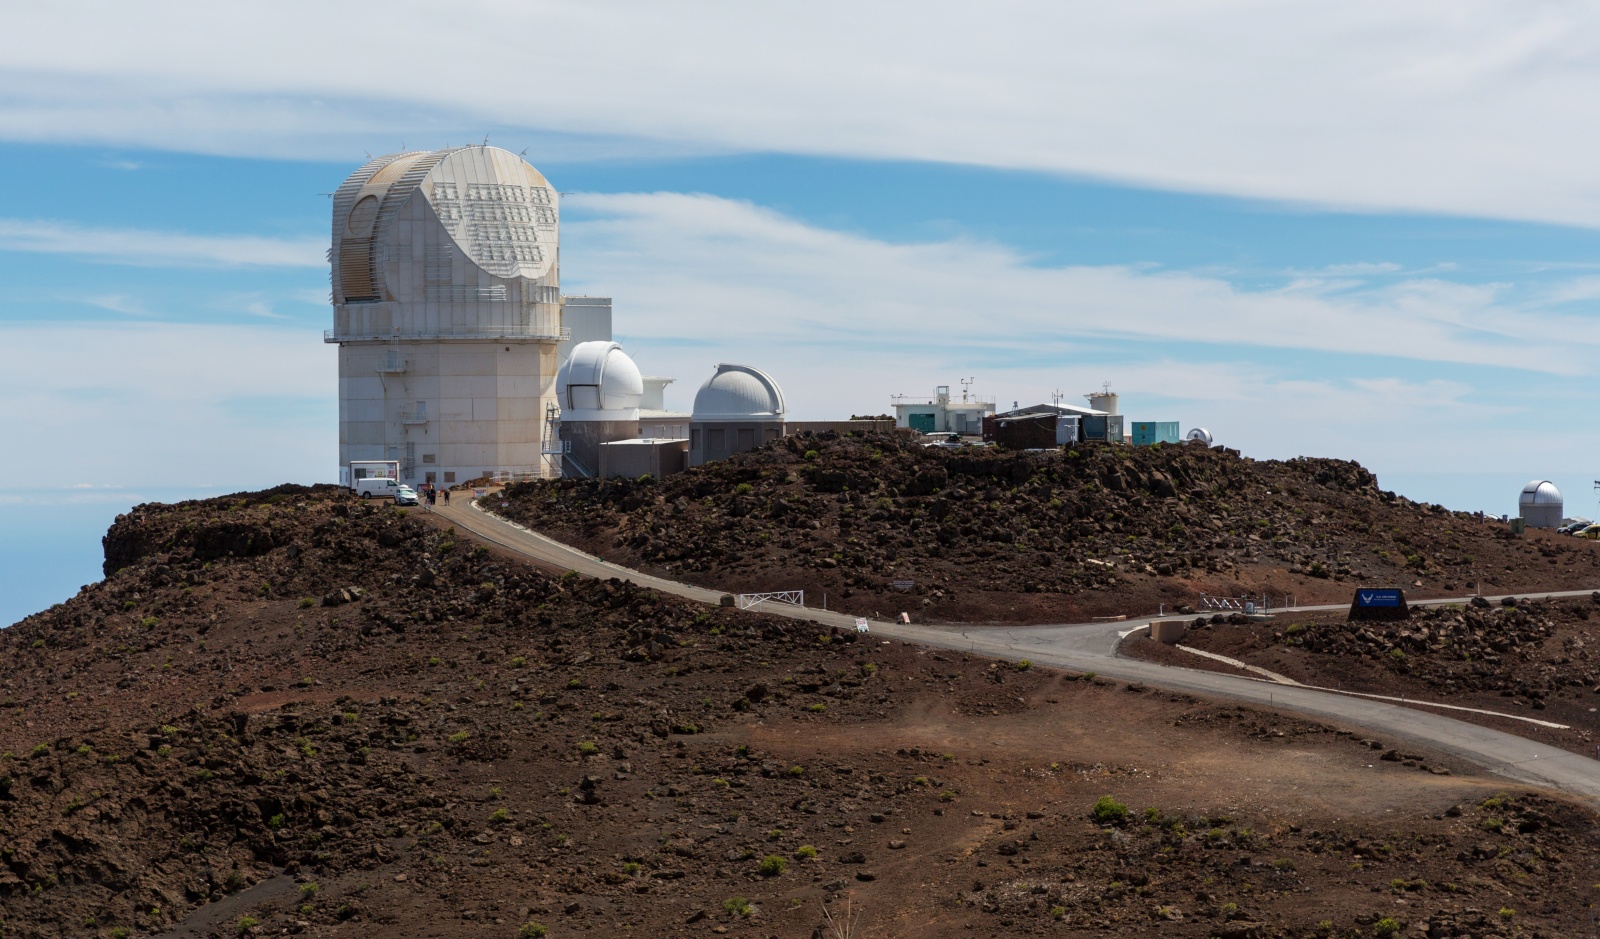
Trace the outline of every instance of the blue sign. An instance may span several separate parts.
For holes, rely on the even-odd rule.
[[[1402,595],[1399,589],[1364,589],[1358,591],[1356,597],[1356,606],[1364,608],[1379,607],[1399,607],[1402,602]]]

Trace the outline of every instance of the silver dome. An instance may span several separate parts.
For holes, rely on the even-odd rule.
[[[1523,488],[1519,500],[1519,505],[1523,506],[1538,505],[1550,505],[1559,506],[1563,504],[1563,497],[1558,488],[1551,482],[1547,480],[1532,480]]]
[[[701,387],[695,397],[692,420],[696,422],[721,421],[784,420],[785,402],[780,388],[770,376],[756,368],[733,364],[719,364],[715,373]]]

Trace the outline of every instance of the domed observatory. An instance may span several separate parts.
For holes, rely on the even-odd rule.
[[[697,466],[780,439],[785,433],[785,402],[780,388],[770,376],[755,367],[731,364],[719,364],[714,374],[700,388],[695,398],[690,424],[690,466]]]
[[[557,375],[556,392],[560,410],[559,436],[562,446],[562,475],[569,477],[593,477],[599,472],[601,443],[635,438],[639,430],[640,409],[645,389],[644,380],[637,366],[615,341],[590,341],[577,344]]]
[[[541,439],[547,409],[553,406],[557,343],[564,339],[559,281],[558,193],[539,172],[516,155],[497,148],[479,146],[381,156],[358,169],[334,192],[330,253],[334,324],[324,341],[339,344],[341,468],[356,460],[398,460],[403,480],[449,484],[484,476],[555,475],[543,452],[556,450]]]
[[[1564,506],[1562,494],[1554,484],[1547,480],[1532,480],[1524,487],[1519,498],[1520,515],[1526,527],[1552,529],[1559,527],[1563,518]]]

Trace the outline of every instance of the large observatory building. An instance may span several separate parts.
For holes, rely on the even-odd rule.
[[[559,194],[536,169],[512,153],[486,145],[379,156],[358,169],[334,192],[330,253],[334,326],[324,341],[339,344],[340,473],[359,460],[398,460],[402,481],[447,485],[483,476],[559,475],[559,469],[546,459],[556,449],[545,440],[547,411],[554,405],[559,343],[567,339],[559,283]]]

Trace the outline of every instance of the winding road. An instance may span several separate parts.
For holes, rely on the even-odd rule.
[[[1600,761],[1526,738],[1384,700],[1205,671],[1156,664],[1118,656],[1115,649],[1123,637],[1146,628],[1157,616],[1107,623],[988,627],[941,626],[870,621],[870,636],[1016,661],[1026,659],[1038,665],[1084,672],[1170,690],[1261,705],[1363,729],[1400,748],[1423,748],[1452,756],[1517,782],[1556,789],[1600,805]],[[462,530],[547,566],[600,578],[616,578],[702,603],[718,604],[725,593],[645,574],[595,557],[491,514],[473,501],[451,505],[436,505],[433,511]],[[857,628],[855,615],[772,603],[760,606],[761,612],[849,630]],[[1589,590],[1540,594],[1549,597],[1588,596]],[[1300,611],[1345,609],[1343,605],[1298,607]],[[1465,597],[1426,601],[1431,604],[1469,601]]]

